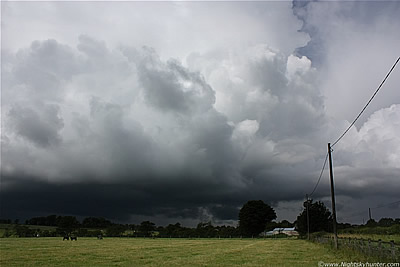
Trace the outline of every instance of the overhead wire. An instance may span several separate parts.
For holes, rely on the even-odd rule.
[[[331,146],[332,147],[336,145],[345,135],[351,128],[359,118],[365,110],[370,103],[381,88],[393,70],[399,61],[400,59],[400,57],[399,57],[394,64],[383,80],[374,93],[367,103],[358,115],[350,125],[344,132]]]
[[[310,198],[314,193],[318,186],[324,171],[328,157],[328,153],[327,152],[325,159],[324,164],[323,162],[323,166],[322,168],[318,179],[316,185],[315,185],[313,190],[312,191],[309,195]]]
[[[349,126],[339,137],[330,147],[333,148],[347,133],[360,117],[365,110],[382,87],[396,66],[400,59],[400,57],[399,56],[376,90],[357,116]],[[326,155],[325,160],[318,179],[317,182],[312,191],[308,196],[309,198],[313,195],[316,190],[318,186],[322,176],[325,169],[326,163],[328,158],[329,152]],[[396,202],[391,203],[380,206],[373,208],[374,209],[385,207],[391,205],[398,203],[400,203],[400,201],[396,201]],[[351,217],[362,216],[363,212],[358,212],[349,217],[350,218]]]

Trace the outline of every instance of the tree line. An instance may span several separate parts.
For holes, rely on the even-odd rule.
[[[307,233],[307,207],[308,205],[309,227],[310,233],[319,232],[331,232],[333,231],[332,227],[333,223],[332,214],[322,201],[314,202],[310,199],[304,202],[304,208],[297,218],[295,222],[297,230],[302,234]],[[353,225],[349,223],[337,223],[338,230],[346,230],[341,232],[356,233],[360,229],[365,229],[364,231],[365,233],[372,232],[371,228],[376,228],[381,227],[385,228],[397,225],[400,231],[400,218],[392,219],[394,218],[381,218],[378,222],[373,219],[368,220],[365,225]],[[387,229],[382,231],[387,233]]]
[[[307,233],[307,212],[306,208],[308,205],[308,213],[310,224],[310,233],[323,231],[328,232],[332,232],[332,215],[328,208],[320,201],[314,202],[311,200],[304,202],[304,209],[298,216],[296,221],[292,223],[286,220],[279,222],[274,221],[277,217],[275,211],[272,207],[260,200],[251,200],[244,204],[240,210],[238,216],[238,226],[214,225],[210,222],[200,222],[194,228],[182,226],[179,222],[165,226],[156,226],[156,224],[150,221],[144,221],[139,224],[121,224],[115,223],[102,217],[86,217],[81,222],[74,216],[68,216],[52,215],[41,217],[34,217],[25,221],[25,225],[19,225],[17,220],[14,221],[14,227],[11,231],[6,230],[5,236],[10,235],[14,235],[22,237],[41,236],[61,236],[73,234],[78,236],[87,237],[94,237],[100,235],[112,237],[146,237],[191,238],[217,238],[258,237],[261,232],[279,228],[295,227],[297,231],[301,234]],[[365,227],[389,227],[393,225],[400,225],[400,219],[382,218],[377,222],[373,220],[368,221]],[[354,229],[360,226],[343,223],[338,223],[338,229]],[[0,220],[0,223],[10,224],[12,220]],[[31,227],[33,226],[50,226],[47,228]]]
[[[160,237],[183,238],[214,238],[218,237],[222,238],[247,237],[257,237],[260,232],[264,231],[266,227],[285,227],[294,225],[287,221],[277,222],[271,222],[276,218],[276,214],[272,207],[259,200],[248,201],[240,210],[239,215],[239,224],[237,227],[224,225],[220,226],[216,226],[210,222],[200,222],[194,228],[182,226],[179,222],[165,226],[156,226],[152,221],[144,221],[137,225],[133,224],[122,224],[114,223],[102,217],[87,217],[81,222],[74,216],[66,216],[52,215],[41,217],[34,217],[25,221],[25,225],[19,225],[16,221],[14,229],[15,235],[22,237],[37,236],[60,236],[72,234],[79,236],[92,236],[103,235],[113,237],[123,236],[128,237]],[[50,228],[44,229],[34,228],[33,226],[49,226]]]

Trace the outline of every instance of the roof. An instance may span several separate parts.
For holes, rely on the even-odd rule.
[[[272,230],[274,231],[295,231],[295,227],[291,227],[293,228],[276,228]]]

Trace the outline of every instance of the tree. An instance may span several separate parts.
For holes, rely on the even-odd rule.
[[[83,227],[92,228],[105,228],[111,226],[112,226],[112,222],[101,217],[88,217],[83,220],[82,225]]]
[[[123,225],[117,224],[116,224],[109,226],[106,230],[106,235],[110,237],[117,237],[122,235],[127,229],[128,228]]]
[[[179,223],[175,223],[177,224],[170,224],[166,227],[164,229],[164,235],[168,237],[179,237],[180,234],[182,230],[181,224]]]
[[[144,236],[150,236],[151,234],[155,229],[155,224],[152,222],[148,221],[144,221],[140,224],[139,228],[139,232]]]
[[[216,229],[212,226],[211,221],[209,222],[201,222],[197,225],[196,232],[196,236],[204,237],[206,238],[215,237],[217,233]]]
[[[22,226],[17,224],[16,225],[14,228],[17,236],[22,237],[31,237],[35,236],[35,230],[31,229],[30,229],[26,226]]]
[[[220,237],[227,238],[236,237],[240,236],[240,235],[237,228],[232,226],[227,226],[223,225],[221,226],[217,226],[218,230],[218,236]]]
[[[57,216],[55,215],[50,215],[46,217],[34,217],[28,220],[26,220],[26,224],[33,225],[39,225],[52,226],[56,226],[57,224]]]
[[[261,200],[251,200],[246,203],[241,209],[239,213],[239,229],[242,235],[248,237],[257,236],[263,231],[264,231],[267,224],[268,223],[277,218],[276,214],[273,208],[266,204]]]
[[[56,221],[57,228],[57,232],[60,234],[61,233],[66,234],[70,234],[76,229],[80,226],[80,224],[78,220],[77,220],[75,216],[57,216]]]
[[[374,227],[378,226],[378,223],[373,219],[369,219],[366,224],[366,226],[370,227]]]
[[[381,218],[378,223],[379,226],[387,227],[391,226],[395,224],[395,220],[391,218]]]
[[[77,220],[75,216],[58,216],[56,219],[56,223],[58,227],[62,228],[73,229],[77,228],[80,224],[78,220]]]
[[[321,231],[325,231],[330,232],[332,228],[332,217],[331,213],[328,209],[323,202],[319,201],[313,203],[312,200],[308,200],[309,212],[309,217],[310,233],[315,232]],[[301,233],[307,233],[307,200],[304,203],[304,209],[297,218],[296,225],[297,230]]]
[[[286,220],[282,220],[282,221],[278,223],[278,226],[282,228],[290,228],[294,226],[293,224]]]
[[[11,224],[12,220],[11,222],[11,219],[0,219],[0,224]]]

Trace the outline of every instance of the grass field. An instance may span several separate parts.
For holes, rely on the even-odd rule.
[[[161,239],[119,238],[107,238],[100,240],[93,238],[81,238],[77,241],[64,241],[60,238],[7,238],[0,240],[0,266],[230,266],[234,265],[247,266],[316,266],[319,261],[329,262],[354,261],[361,261],[360,256],[347,254],[334,251],[330,248],[303,240],[290,239]]]

